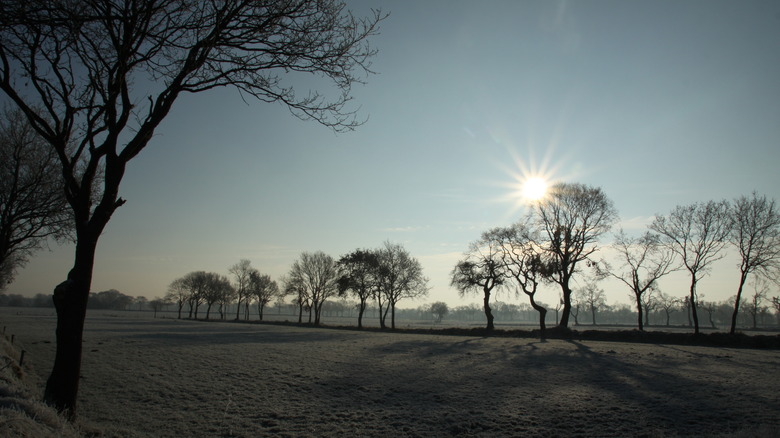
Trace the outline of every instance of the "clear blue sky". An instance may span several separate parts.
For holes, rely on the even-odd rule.
[[[353,133],[336,134],[315,123],[297,120],[280,105],[245,102],[231,89],[181,98],[150,144],[129,166],[120,194],[128,201],[113,217],[99,245],[92,290],[115,288],[129,295],[162,296],[171,280],[195,269],[227,273],[228,267],[244,257],[277,280],[301,252],[321,250],[336,257],[354,249],[380,247],[385,240],[402,243],[422,264],[433,290],[425,301],[399,303],[403,308],[440,300],[453,304],[464,303],[449,286],[449,272],[469,243],[490,227],[508,225],[524,213],[516,202],[517,178],[525,172],[541,172],[550,179],[600,186],[614,202],[625,228],[640,231],[655,213],[666,213],[677,205],[749,194],[752,190],[780,199],[780,3],[773,1],[405,1],[352,1],[355,14],[365,14],[371,6],[392,13],[371,43],[379,49],[368,84],[354,89],[355,103],[370,120]],[[72,245],[40,253],[9,288],[8,293],[49,293],[65,276],[72,261]],[[738,279],[734,259],[724,259],[699,289],[710,299],[723,300],[734,293]],[[660,285],[669,295],[685,295],[685,276],[666,279]],[[627,293],[614,283],[605,283],[610,302],[627,301]],[[543,291],[542,302],[556,302],[556,290]]]

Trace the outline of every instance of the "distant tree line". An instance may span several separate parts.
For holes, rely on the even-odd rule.
[[[406,251],[402,245],[386,242],[383,247],[376,249],[358,249],[337,260],[322,252],[303,252],[280,281],[281,286],[267,275],[252,267],[249,260],[243,259],[229,268],[230,279],[220,274],[202,271],[191,272],[172,281],[164,298],[154,300],[163,303],[171,303],[176,306],[178,318],[182,318],[185,311],[187,318],[197,319],[205,306],[205,320],[210,318],[212,308],[216,306],[220,319],[227,319],[227,309],[235,306],[235,320],[249,319],[250,307],[256,307],[259,321],[263,319],[264,310],[273,300],[282,305],[288,297],[297,310],[298,322],[302,323],[305,313],[309,324],[320,325],[323,312],[330,300],[351,296],[358,299],[357,310],[358,327],[362,327],[363,316],[368,305],[373,302],[379,307],[378,317],[382,328],[387,328],[387,317],[390,316],[390,327],[395,329],[395,315],[398,302],[404,299],[411,299],[427,295],[427,279],[423,274],[421,264]]]
[[[122,293],[114,289],[110,290],[90,293],[88,305],[88,309],[125,310],[132,310],[136,304],[138,310],[143,310],[148,304],[148,300],[144,297],[133,297]],[[31,298],[16,294],[5,294],[0,296],[0,306],[15,307],[34,307],[53,308],[54,306],[52,294],[37,294]]]
[[[619,256],[616,264],[596,257],[599,238],[608,232],[617,220],[617,211],[601,189],[579,184],[560,183],[552,187],[547,195],[531,204],[530,212],[516,224],[489,230],[469,246],[464,258],[457,263],[451,274],[451,284],[463,295],[481,293],[487,331],[494,328],[494,316],[491,299],[499,289],[527,296],[530,306],[537,311],[541,336],[545,336],[548,307],[537,300],[538,287],[542,282],[560,287],[560,308],[556,307],[557,328],[567,330],[571,316],[577,325],[584,314],[590,314],[592,324],[596,325],[596,315],[606,307],[605,294],[596,283],[608,277],[616,278],[627,286],[635,303],[637,328],[642,331],[650,313],[662,307],[669,316],[673,309],[683,306],[695,333],[699,333],[701,311],[707,313],[710,325],[715,325],[711,317],[717,308],[722,315],[723,305],[701,301],[697,289],[698,282],[711,271],[712,263],[724,257],[727,246],[737,249],[741,259],[735,297],[730,301],[731,315],[728,325],[731,333],[735,332],[741,308],[753,314],[753,327],[768,296],[768,286],[761,286],[751,299],[744,299],[744,289],[749,277],[759,284],[778,283],[780,271],[780,217],[774,201],[758,195],[743,196],[733,201],[712,201],[676,207],[667,215],[657,215],[643,235],[632,237],[620,229],[616,234],[613,246]],[[672,298],[662,294],[657,280],[677,270],[686,270],[690,276],[690,286],[685,298]]]

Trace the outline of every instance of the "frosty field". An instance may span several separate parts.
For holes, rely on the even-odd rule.
[[[145,437],[213,436],[367,437],[498,436],[780,436],[780,351],[604,342],[467,337],[268,325],[154,319],[126,313],[100,313],[87,315],[79,409],[82,420],[116,431],[117,435]],[[42,387],[53,360],[55,316],[50,311],[0,309],[0,322],[24,347]]]

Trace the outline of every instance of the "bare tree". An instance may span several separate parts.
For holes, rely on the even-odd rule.
[[[608,231],[617,218],[617,212],[612,203],[601,189],[580,184],[559,183],[552,187],[548,196],[539,201],[534,207],[533,216],[542,235],[542,240],[536,243],[546,254],[551,268],[549,278],[561,287],[563,306],[559,327],[564,329],[568,327],[569,314],[571,309],[571,288],[570,283],[580,263],[588,259],[598,249],[596,244],[600,236]]]
[[[189,293],[187,285],[184,278],[178,278],[171,282],[168,288],[168,291],[164,298],[167,301],[176,303],[178,314],[177,318],[181,320],[181,313],[184,305],[188,300]]]
[[[31,126],[22,112],[7,110],[0,117],[0,292],[13,281],[17,270],[25,266],[30,256],[37,250],[45,248],[50,237],[61,240],[71,236],[73,224],[62,188],[61,172],[56,154]]]
[[[173,281],[169,287],[169,292],[171,297],[177,299],[183,299],[189,305],[189,313],[188,318],[192,319],[196,319],[200,306],[206,302],[206,296],[209,279],[209,274],[204,271],[193,271]]]
[[[522,292],[528,296],[531,307],[537,311],[539,316],[540,334],[541,340],[546,338],[546,320],[547,309],[535,299],[538,287],[543,278],[550,275],[550,266],[543,261],[540,249],[534,246],[535,239],[530,235],[533,231],[523,224],[516,224],[506,228],[497,228],[486,233],[482,238],[495,241],[499,250],[504,273],[508,277],[514,279]]]
[[[227,316],[227,310],[230,304],[234,302],[237,294],[235,289],[228,278],[223,275],[218,275],[218,281],[219,297],[217,302],[219,306],[218,310],[220,315],[220,320],[225,320]]]
[[[348,290],[359,299],[358,308],[358,328],[362,328],[362,319],[367,306],[368,300],[372,297],[376,297],[379,285],[378,281],[379,259],[378,252],[376,251],[358,249],[340,258],[337,264],[341,273],[338,283],[339,293],[344,295]]]
[[[279,293],[281,297],[292,295],[294,302],[298,307],[298,324],[302,323],[302,315],[305,308],[310,309],[310,301],[307,288],[303,282],[303,279],[299,277],[283,276],[281,282],[283,286]],[[311,322],[311,313],[309,309],[309,322]]]
[[[380,264],[379,271],[379,293],[386,299],[387,307],[384,313],[380,312],[380,323],[382,328],[386,328],[385,319],[388,308],[391,314],[391,328],[395,330],[395,312],[397,303],[401,300],[406,298],[413,299],[425,296],[428,291],[427,284],[428,280],[423,274],[422,267],[418,260],[410,255],[402,245],[385,242],[385,246],[378,251]]]
[[[207,2],[188,0],[91,1],[83,2],[4,0],[0,17],[0,88],[27,117],[34,129],[49,143],[60,161],[66,197],[74,213],[77,244],[74,265],[66,281],[55,288],[54,299],[58,316],[57,347],[54,366],[45,391],[45,399],[62,411],[74,415],[81,363],[82,332],[97,242],[112,214],[126,201],[119,196],[119,186],[128,163],[145,148],[181,93],[195,93],[222,87],[236,87],[242,94],[267,102],[282,102],[296,117],[315,120],[336,130],[352,129],[361,123],[347,107],[352,86],[370,71],[369,60],[376,52],[367,45],[367,38],[374,34],[383,16],[379,11],[364,21],[353,17],[340,0],[297,0],[269,2],[238,0]],[[288,73],[321,75],[339,91],[332,100],[316,92],[296,94],[293,86],[284,80]],[[140,82],[156,84],[151,90],[132,86]]]
[[[713,319],[713,314],[717,309],[718,303],[711,301],[699,300],[699,308],[707,312],[709,322],[712,329],[718,329]]]
[[[679,299],[660,292],[658,296],[657,302],[659,307],[664,310],[666,318],[666,323],[664,324],[668,327],[670,324],[670,320],[671,314],[679,308],[681,299],[680,301]]]
[[[434,316],[436,323],[441,323],[444,318],[449,312],[449,308],[445,302],[436,302],[431,304],[429,308],[430,313]]]
[[[655,287],[647,290],[642,296],[639,304],[644,310],[644,326],[649,326],[649,317],[652,312],[657,309],[659,305],[657,295],[660,291],[659,287]],[[635,299],[635,294],[628,296],[632,299]]]
[[[234,277],[237,303],[236,314],[235,320],[239,320],[240,316],[241,305],[250,295],[248,288],[251,273],[253,269],[249,260],[245,259],[241,259],[239,262],[229,268],[229,273]]]
[[[744,285],[749,275],[754,272],[762,277],[776,281],[780,272],[780,214],[776,209],[774,200],[768,200],[765,195],[760,197],[754,192],[750,198],[743,196],[735,200],[730,209],[730,213],[732,224],[729,240],[738,250],[741,257],[740,270],[740,281],[736,296],[734,309],[731,321],[730,333],[734,335]]]
[[[258,313],[259,320],[263,321],[263,312],[266,305],[279,293],[279,289],[277,283],[271,279],[269,275],[260,274],[258,270],[251,270],[249,278],[248,289],[249,293],[257,299]]]
[[[651,230],[660,234],[665,245],[679,256],[683,265],[688,271],[691,277],[689,296],[690,309],[693,320],[695,334],[699,334],[699,324],[697,310],[696,286],[699,280],[708,273],[712,263],[723,257],[722,249],[726,245],[730,230],[730,223],[728,211],[728,204],[724,201],[710,201],[702,204],[698,203],[686,206],[678,206],[667,216],[656,216],[650,226]]]
[[[507,277],[502,257],[503,253],[502,242],[488,233],[483,233],[482,238],[471,244],[464,260],[458,261],[451,274],[451,285],[456,288],[461,296],[474,292],[482,292],[483,304],[483,310],[486,317],[486,330],[491,331],[495,329],[494,318],[490,304],[491,295],[494,289],[503,285]]]
[[[204,272],[202,278],[199,276],[198,280],[202,281],[202,286],[201,294],[207,307],[206,312],[206,320],[208,320],[210,316],[210,312],[214,304],[220,303],[224,301],[226,296],[232,295],[232,287],[228,279],[224,276],[211,272]]]
[[[148,302],[153,311],[153,317],[156,318],[158,312],[162,310],[168,303],[162,298],[157,297]]]
[[[320,321],[322,306],[325,301],[338,292],[337,282],[339,277],[338,269],[335,262],[332,257],[320,251],[312,253],[305,252],[300,255],[299,259],[295,261],[289,273],[289,277],[298,285],[304,289],[310,301],[314,318],[314,324],[319,325]]]
[[[749,315],[751,320],[753,329],[757,328],[759,314],[766,310],[766,306],[763,304],[768,295],[768,289],[766,283],[761,281],[756,281],[754,293],[748,302],[744,303],[745,312]]]
[[[596,313],[606,307],[606,298],[605,291],[599,287],[594,281],[588,281],[580,291],[579,296],[579,302],[590,310],[592,317],[592,324],[596,326]]]
[[[614,247],[618,252],[621,260],[620,264],[615,270],[606,262],[602,262],[598,268],[601,275],[608,275],[621,281],[631,289],[637,310],[637,324],[639,331],[643,330],[643,294],[657,287],[657,281],[664,276],[678,269],[674,264],[676,254],[667,246],[662,244],[660,237],[656,234],[648,232],[639,237],[628,237],[622,229],[616,235]]]

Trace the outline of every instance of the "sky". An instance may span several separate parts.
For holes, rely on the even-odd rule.
[[[196,269],[228,274],[228,268],[243,258],[275,280],[284,275],[301,252],[320,250],[336,258],[358,248],[378,248],[386,241],[400,243],[421,262],[431,290],[425,299],[398,303],[403,308],[441,300],[455,306],[480,301],[479,296],[461,298],[449,284],[452,267],[484,230],[517,222],[526,210],[518,193],[521,180],[534,174],[553,182],[576,182],[602,188],[620,213],[619,226],[632,233],[642,233],[655,214],[665,214],[678,205],[758,193],[780,199],[780,3],[773,1],[662,0],[658,1],[400,1],[355,0],[347,6],[360,17],[374,8],[390,13],[371,43],[378,51],[367,84],[353,89],[354,105],[368,121],[353,132],[337,134],[314,122],[297,120],[281,105],[243,100],[235,90],[225,89],[181,97],[146,149],[130,163],[120,191],[127,203],[114,214],[99,243],[92,291],[115,289],[132,296],[163,297],[170,281]],[[48,293],[65,277],[73,261],[73,245],[55,246],[36,255],[5,292],[29,295]],[[724,300],[735,293],[738,280],[737,259],[729,253],[698,286],[706,299]],[[688,287],[686,274],[662,278],[660,288],[669,295],[684,297]],[[628,289],[613,281],[603,282],[609,303],[628,302]],[[542,302],[556,303],[558,291],[551,286],[540,292]],[[497,296],[501,301],[526,302],[507,293]],[[600,244],[606,248],[613,238],[607,235]],[[607,248],[598,254],[609,260]]]

